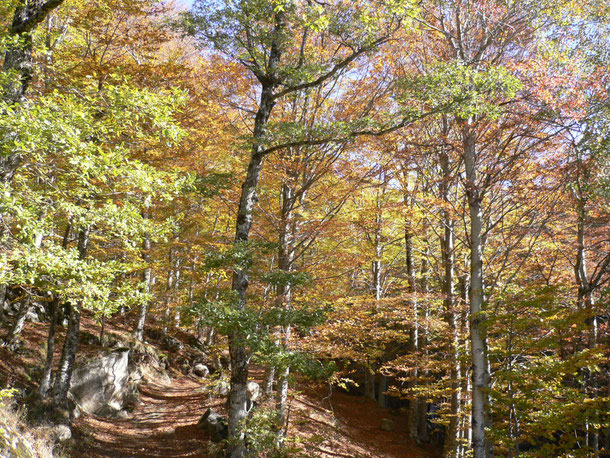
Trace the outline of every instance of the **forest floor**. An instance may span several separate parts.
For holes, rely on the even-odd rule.
[[[170,369],[170,381],[145,379],[139,384],[140,402],[127,419],[107,419],[91,415],[85,415],[77,419],[72,426],[74,439],[67,452],[67,456],[112,457],[211,457],[210,441],[205,431],[198,428],[197,423],[207,408],[211,407],[220,412],[224,412],[225,399],[211,397],[205,380]],[[391,415],[390,409],[381,408],[372,401],[334,390],[330,395],[328,385],[303,379],[298,384],[290,400],[289,427],[290,446],[295,450],[290,456],[319,457],[441,457],[439,450],[432,447],[418,447],[408,438],[406,416]],[[35,389],[37,376],[44,357],[43,351],[46,334],[46,325],[42,323],[28,323],[21,336],[26,346],[16,354],[0,347],[0,387],[13,386],[26,393]],[[83,317],[83,330],[90,334],[99,332],[99,326],[91,319]],[[102,349],[96,345],[81,343],[81,355],[94,355]],[[380,426],[382,418],[391,418],[397,427],[391,432],[381,431]],[[128,327],[126,323],[107,323],[107,332],[120,332]],[[251,377],[260,383],[263,372],[255,369]]]

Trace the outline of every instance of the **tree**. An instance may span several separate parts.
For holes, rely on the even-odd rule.
[[[353,62],[387,41],[397,19],[391,16],[379,29],[381,34],[374,34],[369,10],[359,12],[357,8],[343,9],[341,5],[328,4],[322,5],[289,1],[271,3],[254,1],[238,2],[227,0],[216,6],[197,1],[189,22],[194,33],[211,44],[219,52],[237,61],[252,73],[258,82],[259,100],[254,110],[255,115],[250,144],[250,157],[239,203],[234,242],[236,247],[246,248],[249,240],[257,188],[264,159],[270,153],[291,146],[326,143],[334,139],[345,137],[345,133],[339,131],[329,134],[314,128],[292,133],[279,131],[279,139],[269,138],[269,123],[273,108],[283,99],[299,91],[315,88],[349,70]],[[229,403],[229,455],[237,457],[246,455],[244,435],[240,428],[247,415],[246,387],[248,378],[249,358],[240,330],[234,330],[229,337],[232,370]],[[239,268],[234,272],[232,289],[237,295],[234,307],[237,311],[245,310],[248,284],[248,268]],[[334,42],[337,50],[330,56],[322,55],[317,58],[311,51],[311,44],[326,38]],[[342,17],[351,18],[346,22],[342,22]]]
[[[64,0],[40,0],[34,1],[20,0],[15,8],[12,22],[8,30],[8,46],[5,52],[2,70],[4,74],[2,85],[2,99],[11,104],[21,102],[24,98],[33,75],[34,63],[32,58],[33,46],[32,33],[36,26],[40,23],[56,8],[62,4]],[[0,158],[0,181],[9,182],[19,166],[22,157],[16,154],[9,154]]]

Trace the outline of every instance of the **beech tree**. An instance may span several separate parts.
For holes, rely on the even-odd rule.
[[[352,63],[388,40],[398,20],[390,14],[385,23],[373,23],[372,11],[365,8],[359,11],[356,4],[348,9],[339,4],[316,4],[285,1],[275,3],[227,1],[218,6],[197,2],[188,22],[194,34],[211,43],[216,50],[237,61],[252,73],[259,85],[260,98],[254,110],[255,114],[251,137],[251,152],[240,200],[235,233],[235,246],[247,249],[257,188],[264,159],[270,153],[292,146],[325,143],[347,135],[339,130],[334,134],[311,129],[302,130],[299,136],[286,137],[287,132],[279,131],[279,138],[269,137],[269,122],[274,107],[282,99],[298,91],[314,88],[350,70]],[[249,358],[240,330],[234,330],[229,337],[232,373],[229,400],[229,454],[236,457],[247,455],[241,426],[247,415],[246,385],[248,380]],[[248,284],[248,268],[239,268],[234,273],[232,287],[237,296],[234,306],[237,310],[245,310]],[[333,54],[316,56],[311,54],[311,43],[325,39],[330,40],[335,48]],[[340,21],[344,14],[351,18],[348,24]],[[345,130],[345,122],[334,128]]]

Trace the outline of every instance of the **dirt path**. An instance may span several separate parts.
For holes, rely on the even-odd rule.
[[[197,423],[207,408],[221,404],[222,400],[209,400],[208,395],[203,392],[201,383],[187,377],[182,377],[173,380],[170,385],[147,382],[140,385],[140,403],[130,417],[125,419],[112,420],[91,416],[82,417],[74,423],[78,447],[71,456],[103,457],[205,457],[209,439],[203,431],[197,428]]]
[[[175,372],[171,384],[155,379],[140,383],[140,402],[129,418],[113,420],[87,415],[76,420],[72,428],[76,446],[66,455],[73,457],[208,457],[209,438],[205,432],[197,428],[197,423],[207,408],[213,407],[222,414],[224,399],[210,399],[202,381]],[[289,443],[299,450],[291,455],[296,457],[421,458],[441,456],[438,450],[431,447],[418,447],[408,437],[405,416],[393,416],[389,410],[378,407],[374,402],[336,391],[328,398],[328,386],[303,378],[291,395],[289,437],[298,439]],[[22,352],[10,352],[5,348],[0,348],[0,386],[16,386],[24,390],[36,390],[35,379],[27,370],[40,364],[44,357],[41,350],[46,339],[46,325],[42,323],[28,323],[22,336],[26,346]],[[103,349],[99,346],[81,342],[81,356],[97,356]],[[379,430],[382,418],[391,418],[395,424],[395,431],[387,432]],[[98,324],[84,316],[82,329],[96,334]],[[251,376],[260,383],[264,372],[259,368],[253,368]],[[108,324],[108,330],[129,332],[118,325]],[[273,398],[263,403],[267,407],[273,407]]]
[[[69,455],[81,457],[207,457],[209,439],[205,432],[197,428],[197,422],[208,407],[223,411],[223,399],[210,399],[200,381],[181,375],[169,384],[147,382],[140,385],[140,403],[128,419],[111,420],[92,416],[81,417],[74,424],[75,436],[78,446]],[[305,386],[291,401],[291,418],[290,436],[299,438],[297,457],[347,457],[422,458],[439,456],[434,449],[424,449],[415,445],[406,435],[406,417],[391,417],[388,409],[382,409],[372,402],[342,393],[334,393],[329,402],[322,386]],[[392,418],[396,425],[396,431],[382,432],[379,427],[382,418]]]

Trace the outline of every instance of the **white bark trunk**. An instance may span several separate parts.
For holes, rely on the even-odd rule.
[[[470,299],[470,329],[471,351],[473,367],[472,392],[472,445],[474,458],[486,458],[492,456],[491,445],[486,439],[485,428],[491,427],[491,418],[489,408],[490,375],[487,355],[488,349],[485,329],[486,325],[486,314],[484,302],[483,239],[482,241],[483,229],[482,196],[477,181],[477,157],[475,145],[476,135],[466,126],[463,133],[463,149],[467,183],[467,193],[470,216],[470,274],[471,278]]]

